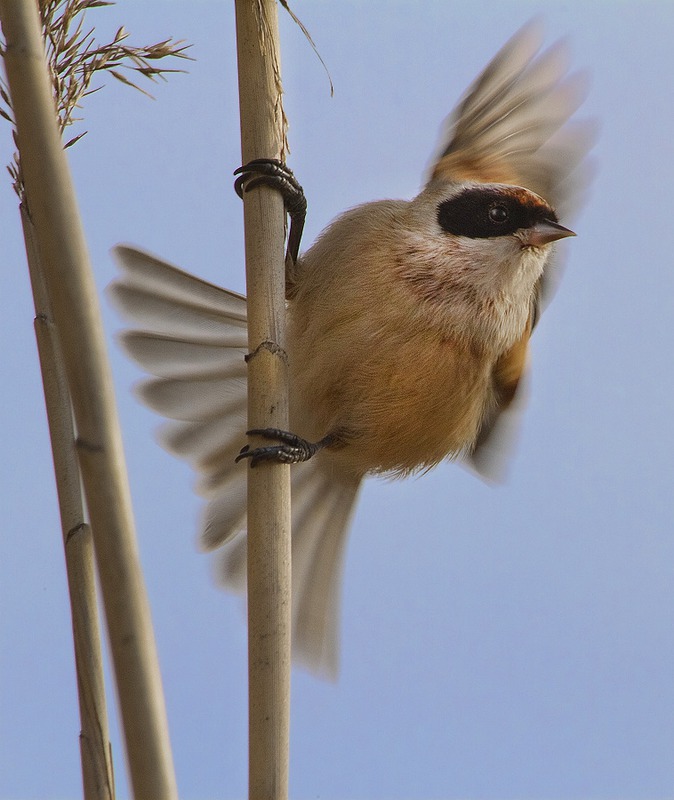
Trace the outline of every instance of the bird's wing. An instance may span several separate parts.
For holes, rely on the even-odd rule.
[[[495,399],[494,407],[489,410],[482,422],[476,443],[471,453],[466,458],[466,462],[484,478],[494,481],[501,481],[504,475],[506,463],[516,431],[522,397],[522,387],[525,382],[529,342],[534,321],[533,312],[520,339],[498,359],[492,371],[492,383]]]
[[[538,24],[534,21],[525,26],[508,41],[473,84],[447,121],[439,150],[431,170],[430,181],[441,180],[453,181],[472,180],[488,183],[504,183],[522,186],[540,195],[551,204],[562,218],[567,217],[579,183],[576,168],[586,155],[594,137],[594,126],[586,122],[570,122],[586,93],[587,78],[581,74],[569,75],[567,71],[567,48],[563,40],[540,53],[541,35]]]
[[[593,123],[571,119],[584,98],[586,81],[583,75],[568,75],[567,47],[561,41],[541,53],[541,33],[535,21],[525,26],[508,41],[474,83],[448,120],[442,142],[432,167],[429,181],[502,183],[522,186],[538,194],[554,207],[563,222],[579,204],[587,183],[588,169],[579,169],[593,143],[595,132]],[[511,408],[527,363],[528,341],[541,309],[559,280],[559,263],[551,259],[535,290],[529,322],[520,340],[498,360],[492,376],[497,408],[484,422],[473,456],[473,462],[480,472],[492,472],[493,455],[504,448],[495,447],[495,438],[500,438],[505,421],[500,419],[501,412]]]
[[[446,122],[440,146],[433,162],[429,181],[502,183],[522,186],[540,195],[553,207],[563,222],[568,222],[583,200],[591,174],[586,157],[596,137],[596,126],[593,121],[571,119],[586,95],[587,75],[568,73],[568,48],[563,40],[540,53],[542,37],[538,21],[532,21],[517,32],[503,47],[473,84]],[[550,263],[537,289],[536,301],[545,304],[558,282],[557,264]],[[537,307],[535,317],[541,313]]]
[[[107,290],[116,307],[131,321],[132,327],[121,334],[120,341],[127,354],[152,376],[139,383],[137,394],[146,405],[168,419],[158,434],[163,447],[191,463],[198,475],[196,491],[207,500],[202,517],[200,544],[206,550],[224,547],[219,577],[227,587],[241,591],[245,585],[245,532],[247,469],[234,461],[246,439],[247,376],[244,357],[248,351],[246,298],[200,279],[134,247],[119,246],[113,250],[122,272]],[[339,594],[342,556],[359,482],[339,477],[325,470],[319,457],[292,469],[293,647],[294,657],[316,672],[333,677],[337,670]]]

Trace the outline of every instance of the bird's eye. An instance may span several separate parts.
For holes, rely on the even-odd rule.
[[[502,205],[498,204],[490,207],[488,213],[489,217],[492,222],[500,224],[505,222],[508,218],[509,214],[507,208]]]

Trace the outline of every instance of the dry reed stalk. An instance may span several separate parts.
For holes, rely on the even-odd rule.
[[[24,0],[0,0],[0,18],[5,39],[4,56],[11,105],[19,150],[16,178],[25,186],[25,203],[33,226],[36,261],[44,266],[44,281],[62,354],[77,430],[76,447],[92,528],[121,710],[133,791],[136,798],[177,798],[160,675],[148,606],[139,563],[121,442],[98,305],[76,201],[61,142],[59,122],[46,63],[37,3]],[[97,0],[87,0],[94,7]]]
[[[248,472],[248,595],[249,656],[249,798],[257,800],[286,800],[288,791],[288,763],[290,691],[290,501],[289,466],[276,464],[261,464]],[[282,198],[275,190],[262,186],[244,194],[244,213],[250,359],[248,363],[248,423],[251,428],[288,428],[287,365],[285,358],[285,276],[284,256],[285,216]],[[275,0],[235,0],[243,164],[258,157],[282,158],[285,152],[285,118],[282,112],[277,10]]]
[[[74,446],[75,439],[71,406],[64,364],[44,282],[42,266],[39,261],[32,222],[23,204],[20,209],[36,314],[34,324],[43,383],[58,495],[71,609],[81,727],[80,744],[84,800],[113,800],[115,795],[111,748],[109,743],[108,724],[95,584],[93,542],[90,525],[86,524],[79,469]]]

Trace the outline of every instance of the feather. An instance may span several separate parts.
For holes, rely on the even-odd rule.
[[[292,639],[294,660],[316,673],[334,680],[337,675],[339,659],[338,638],[341,577],[347,536],[360,482],[336,479],[315,460],[293,466],[292,473]],[[217,575],[227,588],[243,591],[246,576],[245,539],[240,537],[226,541]],[[245,527],[245,492],[240,491],[237,512],[232,511],[234,503],[210,505],[207,513],[212,530],[223,527],[220,515],[226,513],[228,526],[234,518],[241,528]]]
[[[430,181],[469,181],[512,184],[524,187],[543,197],[565,220],[580,202],[588,181],[586,169],[581,177],[577,168],[584,160],[596,136],[595,124],[585,121],[569,121],[585,97],[587,81],[583,75],[567,75],[568,57],[566,43],[559,42],[540,54],[542,40],[539,25],[535,21],[526,25],[507,42],[473,85],[446,123],[444,140],[433,166]],[[548,302],[559,280],[560,262],[552,256],[534,291],[530,320],[520,340],[498,360],[491,375],[496,403],[483,422],[474,450],[467,460],[484,478],[497,479],[503,474],[504,454],[510,447],[520,403],[514,403],[528,361],[528,342],[544,302]]]
[[[592,143],[594,126],[589,123],[566,125],[586,95],[587,80],[583,75],[567,75],[567,48],[562,41],[538,56],[542,36],[535,21],[523,27],[501,50],[473,85],[446,123],[444,139],[432,169],[430,180],[460,181],[471,180],[487,183],[504,183],[522,186],[542,196],[560,212],[566,212],[568,196],[574,194],[573,182],[569,178],[574,166],[581,162]]]
[[[126,353],[154,378],[142,381],[135,392],[141,401],[170,420],[159,429],[159,440],[166,449],[190,462],[198,474],[196,491],[208,500],[201,517],[200,546],[207,551],[220,549],[219,580],[229,589],[241,592],[245,589],[246,557],[246,504],[246,467],[233,461],[246,440],[246,368],[244,357],[247,352],[246,308],[245,298],[203,281],[155,257],[125,245],[113,250],[123,273],[108,289],[113,302],[135,327],[121,334],[120,341]],[[294,658],[318,673],[335,677],[337,670],[338,595],[346,534],[360,481],[333,474],[319,458],[295,466],[292,473],[293,631]]]

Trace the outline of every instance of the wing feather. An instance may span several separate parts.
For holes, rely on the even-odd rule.
[[[571,175],[588,152],[594,137],[594,126],[589,123],[568,123],[584,98],[587,84],[585,75],[568,75],[568,47],[561,41],[539,54],[542,39],[539,26],[534,22],[523,27],[501,50],[475,82],[446,123],[446,133],[433,167],[430,180],[456,181],[473,180],[482,182],[520,185],[542,196],[558,210],[566,213],[569,197],[576,194]]]
[[[246,548],[245,532],[247,500],[247,469],[234,460],[246,438],[246,365],[247,339],[245,298],[205,282],[153,256],[125,245],[114,250],[123,272],[109,289],[112,300],[134,326],[119,337],[127,354],[153,377],[142,381],[135,392],[143,403],[170,420],[159,429],[159,440],[166,449],[190,462],[198,474],[196,492],[207,499],[201,518],[200,546],[205,550],[221,549],[220,580],[229,588],[240,592],[245,588]],[[319,457],[294,468],[292,472],[293,556],[293,619],[295,656],[313,670],[334,677],[337,669],[338,592],[348,524],[359,483],[327,472]]]
[[[587,81],[584,75],[568,73],[568,46],[562,41],[541,52],[542,34],[539,24],[535,21],[526,25],[510,39],[473,84],[448,120],[443,143],[433,165],[429,183],[474,181],[484,183],[502,183],[522,186],[540,195],[566,220],[580,201],[588,182],[587,156],[596,136],[593,122],[571,120],[585,96]],[[494,406],[483,422],[470,462],[483,476],[497,478],[502,471],[504,454],[512,437],[515,414],[518,405],[514,401],[521,386],[528,359],[528,342],[543,302],[547,301],[559,279],[559,263],[552,256],[535,290],[528,324],[520,339],[495,364],[492,375]]]

